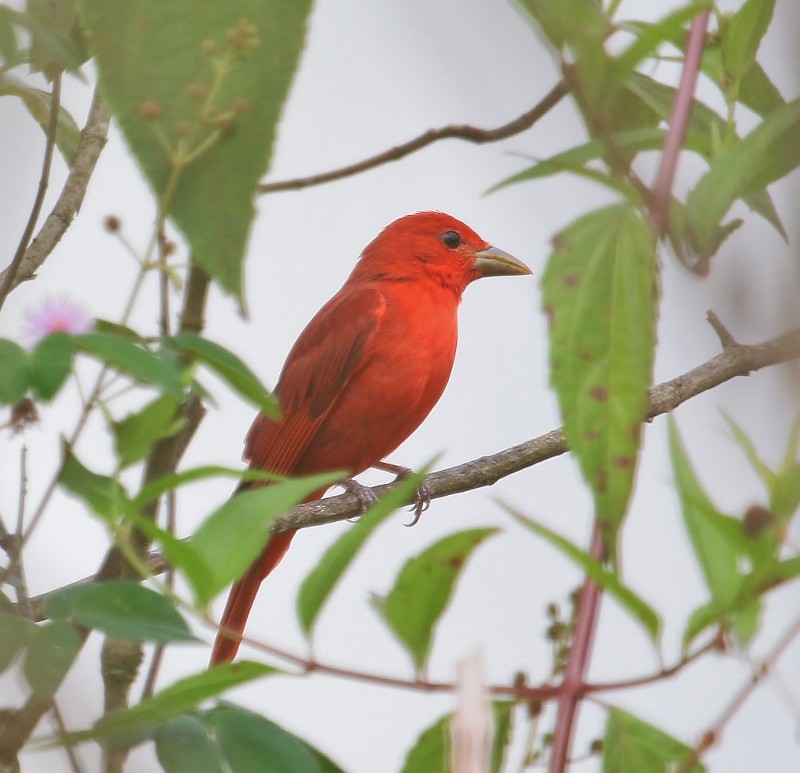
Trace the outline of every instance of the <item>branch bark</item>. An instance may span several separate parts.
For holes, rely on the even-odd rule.
[[[105,144],[110,118],[107,107],[96,89],[85,127],[82,131],[77,153],[64,186],[56,203],[39,232],[27,248],[16,268],[9,267],[0,273],[0,286],[8,285],[8,293],[21,283],[32,278],[58,243],[76,215],[82,203],[97,160]]]
[[[565,77],[555,85],[547,95],[532,108],[510,122],[494,129],[483,129],[469,125],[450,125],[436,129],[431,129],[411,140],[364,160],[335,170],[306,177],[270,183],[261,184],[258,189],[260,193],[272,193],[281,191],[296,190],[340,179],[357,174],[387,163],[399,160],[439,140],[453,138],[460,139],[479,144],[498,141],[518,134],[528,129],[554,107],[572,89],[569,80]]]

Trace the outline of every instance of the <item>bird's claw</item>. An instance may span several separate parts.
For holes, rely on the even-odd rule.
[[[408,527],[412,527],[418,523],[423,513],[430,507],[432,496],[427,483],[423,480],[417,488],[414,503],[409,509],[414,515],[411,521],[403,525]]]
[[[344,489],[358,498],[360,505],[360,513],[362,514],[366,511],[373,505],[377,503],[378,499],[372,489],[364,485],[353,479],[345,479],[340,484]]]

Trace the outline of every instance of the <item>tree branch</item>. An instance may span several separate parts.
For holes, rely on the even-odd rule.
[[[647,420],[673,410],[688,400],[738,376],[746,376],[755,371],[800,357],[800,329],[796,329],[757,345],[731,344],[720,354],[682,375],[650,388]],[[568,449],[562,430],[557,429],[506,450],[430,474],[425,480],[432,498],[439,498],[491,485],[503,478],[541,462],[565,453]],[[299,505],[275,521],[272,528],[274,533],[336,522],[360,514],[361,502],[355,495],[347,493],[314,502]],[[151,571],[157,575],[167,569],[167,562],[159,552],[151,552],[148,561]],[[36,619],[43,620],[43,605],[49,593],[31,599]],[[377,497],[382,497],[397,484],[389,483],[372,488]],[[77,581],[75,585],[96,579],[92,577]]]
[[[105,144],[110,118],[109,112],[97,90],[94,97],[81,137],[75,159],[59,198],[37,235],[23,253],[15,271],[10,267],[0,273],[0,286],[7,286],[8,293],[21,283],[32,278],[61,239],[80,207],[97,160]]]
[[[479,144],[498,141],[518,134],[532,126],[558,103],[572,89],[568,79],[564,78],[556,84],[546,96],[531,109],[510,122],[494,129],[482,129],[469,125],[450,125],[436,129],[431,129],[411,140],[364,160],[335,170],[307,177],[262,184],[257,188],[260,193],[271,193],[290,190],[296,190],[340,179],[360,173],[389,162],[396,161],[439,140],[453,138],[460,139]]]

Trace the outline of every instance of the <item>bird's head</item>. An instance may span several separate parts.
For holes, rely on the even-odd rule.
[[[464,223],[447,214],[429,211],[404,216],[388,225],[364,250],[352,276],[362,279],[393,279],[401,281],[428,277],[453,290],[459,297],[468,284],[474,280],[486,276],[521,275],[532,273],[526,265],[509,254],[489,244]]]

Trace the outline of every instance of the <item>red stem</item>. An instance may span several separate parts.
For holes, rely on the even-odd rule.
[[[703,49],[710,11],[703,11],[694,18],[691,25],[682,74],[670,115],[668,131],[657,176],[652,190],[651,215],[658,234],[662,237],[667,229],[670,197],[678,160],[685,136],[691,110]]]
[[[550,773],[563,773],[566,769],[577,708],[585,687],[584,681],[590,658],[601,593],[599,586],[587,577],[582,587],[572,643],[566,666],[564,678],[560,687],[556,719],[548,769]],[[599,528],[595,524],[589,553],[598,561],[603,560],[606,553]]]

